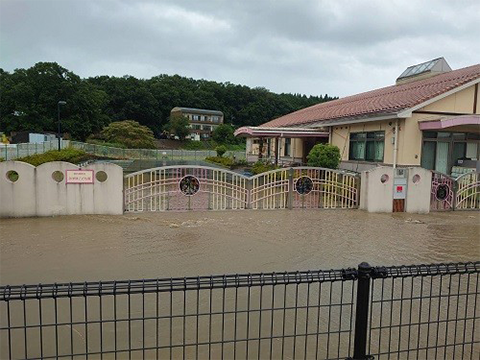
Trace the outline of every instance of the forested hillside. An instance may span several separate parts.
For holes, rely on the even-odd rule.
[[[225,115],[225,121],[237,127],[247,125],[257,125],[290,112],[322,102],[334,99],[328,96],[308,96],[297,94],[276,94],[264,88],[250,88],[246,86],[188,78],[177,75],[161,75],[146,79],[140,79],[130,76],[119,77],[101,76],[84,79],[55,63],[38,63],[28,69],[17,69],[11,74],[0,69],[0,131],[6,132],[26,130],[31,131],[56,131],[57,102],[62,99],[68,103],[62,109],[62,128],[74,138],[82,140],[91,134],[99,131],[110,122],[128,119],[136,121],[151,128],[157,136],[167,122],[172,107],[179,106],[212,109],[223,111]]]

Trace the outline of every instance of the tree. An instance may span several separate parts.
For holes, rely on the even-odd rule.
[[[222,145],[218,145],[220,146],[217,146],[215,150],[216,150],[217,156],[218,157],[223,157],[223,156],[227,151],[227,150],[226,146]]]
[[[72,72],[53,62],[40,62],[28,69],[17,69],[11,74],[2,70],[0,72],[0,90],[2,97],[0,104],[0,128],[6,132],[19,131],[35,131],[39,132],[46,131],[57,132],[57,104],[59,100],[67,101],[67,105],[62,108],[62,130],[71,134],[73,138],[83,140],[93,132],[100,131],[104,125],[108,124],[109,118],[105,115],[104,110],[108,98],[105,92],[86,82]]]
[[[235,144],[234,129],[230,124],[222,124],[215,128],[213,132],[212,137],[214,141],[220,144]]]
[[[100,76],[84,79],[54,62],[41,62],[28,69],[16,69],[12,74],[0,69],[0,129],[7,133],[14,131],[47,131],[56,132],[57,101],[64,100],[68,104],[62,108],[62,129],[71,134],[72,138],[82,140],[91,134],[98,132],[112,121],[130,119],[150,128],[158,136],[169,122],[171,108],[178,106],[197,108],[223,110],[225,117],[225,121],[235,126],[255,126],[299,109],[334,99],[329,96],[308,96],[297,94],[276,94],[262,87],[252,88],[242,85],[194,79],[175,75],[160,75],[147,79],[138,79],[132,76],[115,77],[107,76]]]
[[[171,116],[167,125],[166,124],[166,129],[170,134],[174,134],[176,137],[177,135],[180,140],[184,140],[187,135],[189,135],[190,131],[189,126],[189,120],[187,117],[180,115],[174,115],[172,116]]]
[[[333,169],[337,169],[340,161],[341,160],[340,151],[338,147],[334,145],[328,144],[316,144],[311,150],[307,156],[308,164],[310,166],[328,168]]]
[[[125,121],[114,122],[110,124],[102,130],[101,136],[108,142],[121,144],[129,148],[146,149],[151,148],[155,148],[155,139],[152,130],[145,126],[140,125],[138,122],[131,120],[123,120]]]

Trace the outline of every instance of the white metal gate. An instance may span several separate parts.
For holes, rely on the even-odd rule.
[[[308,167],[284,168],[249,177],[227,170],[211,167],[182,165],[183,166],[169,166],[150,169],[130,174],[125,177],[125,212],[144,211],[199,210],[254,209],[319,208],[357,208],[359,203],[359,190],[360,178],[356,175],[336,170]]]

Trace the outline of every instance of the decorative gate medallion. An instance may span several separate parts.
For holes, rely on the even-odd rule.
[[[447,184],[441,184],[437,186],[436,192],[436,196],[437,200],[442,201],[443,201],[448,197],[450,190]]]
[[[184,195],[191,196],[195,195],[199,190],[200,186],[200,183],[198,178],[192,175],[186,175],[180,180],[179,185],[180,190]]]
[[[311,178],[307,176],[303,176],[299,178],[298,178],[295,185],[296,190],[298,194],[302,195],[306,195],[310,193],[312,191],[313,187],[313,182]]]

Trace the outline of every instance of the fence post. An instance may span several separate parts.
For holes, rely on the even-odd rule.
[[[293,168],[289,168],[289,175],[288,182],[289,186],[288,197],[288,209],[292,209],[293,207],[293,180],[294,170]]]
[[[455,211],[456,209],[456,200],[458,189],[458,181],[452,177],[452,181],[453,185],[452,194],[453,198],[452,199],[452,211]]]
[[[358,278],[356,304],[355,324],[354,343],[354,347],[353,360],[362,360],[373,359],[373,357],[366,355],[368,324],[369,305],[370,287],[372,267],[368,263],[364,262],[358,265]]]

